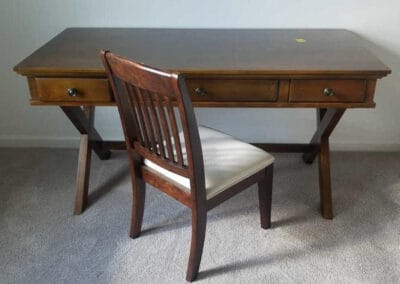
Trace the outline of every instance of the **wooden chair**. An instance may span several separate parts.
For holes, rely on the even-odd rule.
[[[265,229],[270,227],[273,164],[274,158],[262,150],[210,128],[197,125],[192,103],[182,75],[158,70],[120,57],[108,51],[101,51],[101,57],[111,84],[122,122],[130,164],[133,194],[132,217],[130,235],[133,239],[140,235],[145,201],[145,183],[152,185],[191,209],[192,213],[192,234],[189,260],[187,269],[186,280],[193,281],[197,276],[201,259],[205,235],[207,210],[208,211],[258,181],[258,187],[261,227]],[[173,103],[177,106],[178,113],[174,112]]]

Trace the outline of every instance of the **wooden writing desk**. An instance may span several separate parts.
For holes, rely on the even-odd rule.
[[[377,80],[392,72],[374,56],[363,47],[363,41],[356,35],[346,30],[202,30],[180,29],[126,29],[94,28],[70,28],[62,32],[15,67],[16,72],[27,77],[31,94],[31,105],[59,105],[81,134],[77,179],[77,189],[74,214],[80,214],[87,204],[88,186],[91,155],[91,149],[102,159],[110,158],[110,149],[123,148],[123,142],[102,141],[94,126],[94,107],[115,105],[99,55],[100,49],[107,49],[124,56],[160,68],[177,71],[185,74],[194,105],[200,107],[274,107],[317,108],[317,129],[309,144],[256,144],[270,151],[304,152],[303,158],[306,163],[312,163],[318,154],[319,160],[319,172],[321,207],[323,217],[332,219],[332,208],[329,153],[329,137],[347,108],[372,108],[376,105],[373,100]]]

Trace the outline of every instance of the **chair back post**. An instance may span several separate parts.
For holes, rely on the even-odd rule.
[[[197,208],[205,206],[206,198],[204,164],[202,151],[197,122],[194,112],[191,99],[183,76],[179,74],[175,81],[175,85],[177,89],[176,93],[179,96],[178,103],[180,114],[182,121],[183,132],[185,136],[186,149],[191,149],[191,151],[187,151],[188,159],[188,167],[192,169],[191,186],[191,195]]]
[[[107,54],[111,52],[107,50],[100,50],[100,56],[107,75],[108,80],[110,84],[113,95],[116,102],[122,126],[123,131],[125,138],[130,138],[125,140],[128,153],[132,150],[132,144],[130,140],[137,138],[138,134],[138,129],[133,128],[128,126],[134,126],[132,125],[127,125],[127,121],[124,118],[128,111],[126,107],[128,105],[124,99],[123,101],[123,97],[119,95],[115,78],[113,74],[112,69],[107,59]]]
[[[183,76],[178,74],[155,69],[118,56],[109,51],[102,50],[100,54],[117,104],[126,142],[126,146],[130,156],[134,159],[134,174],[140,178],[141,172],[140,168],[143,164],[143,159],[147,159],[168,170],[188,178],[190,181],[192,202],[202,208],[206,200],[204,169],[203,157],[197,123],[189,94]],[[182,151],[182,144],[178,132],[178,124],[172,102],[176,102],[183,133],[185,151]],[[186,155],[187,164],[185,164],[184,154]]]
[[[138,129],[134,127],[133,122],[126,121],[125,116],[129,112],[126,106],[128,105],[124,99],[124,97],[119,96],[115,79],[113,75],[111,67],[107,59],[107,54],[111,51],[104,50],[100,50],[100,56],[107,75],[108,80],[110,84],[113,95],[116,102],[121,123],[124,135],[127,152],[129,156],[129,161],[131,168],[131,172],[134,172],[135,177],[142,178],[140,169],[143,162],[143,157],[134,152],[132,148],[133,143],[132,143],[131,139],[134,140],[138,135]],[[131,178],[132,183],[136,183],[136,178]]]

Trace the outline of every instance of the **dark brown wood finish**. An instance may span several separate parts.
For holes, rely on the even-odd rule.
[[[346,110],[344,109],[319,109],[317,112],[317,129],[313,137],[310,142],[310,145],[315,145],[313,150],[304,154],[302,159],[307,163],[312,163],[317,154],[319,157],[319,172],[320,194],[320,203],[322,216],[327,219],[332,219],[333,217],[332,201],[330,172],[329,149],[329,137]]]
[[[200,101],[205,102],[209,101],[218,102],[222,102],[226,101],[230,102],[234,101],[241,102],[239,101],[250,102],[274,102],[278,100],[279,84],[279,80],[274,80],[246,79],[242,80],[233,78],[231,79],[219,79],[211,78],[207,80],[203,79],[191,79],[186,82],[190,93],[194,102]]]
[[[292,80],[289,97],[290,102],[364,102],[366,95],[366,80],[312,80],[313,79],[306,80]]]
[[[250,143],[255,146],[269,152],[279,152],[286,153],[290,152],[295,153],[307,153],[313,151],[318,151],[318,145],[305,144],[297,143],[290,144],[280,143]],[[126,150],[126,146],[124,141],[102,141],[102,147],[107,149],[116,150]]]
[[[343,114],[346,109],[317,109],[317,129],[314,134],[309,144],[316,146],[320,144],[321,137],[329,138],[330,135],[333,131]],[[311,151],[303,155],[303,160],[307,163],[312,163],[314,159],[318,153],[318,147],[314,147]]]
[[[31,88],[33,105],[63,105],[68,106],[91,105],[115,105],[103,82],[95,79],[105,78],[104,69],[96,55],[100,49],[107,48],[131,58],[163,69],[182,73],[186,76],[195,107],[320,107],[327,103],[336,108],[363,107],[374,107],[373,96],[366,96],[364,80],[374,81],[390,73],[389,69],[364,48],[362,40],[356,34],[343,30],[221,30],[155,29],[69,28],[63,32],[23,61],[13,69],[20,74],[31,77]],[[75,88],[83,91],[73,98],[67,96],[64,88]],[[320,88],[331,88],[336,95],[332,96],[325,96]],[[297,43],[296,38],[304,38],[306,43]],[[45,91],[41,87],[44,79]],[[308,79],[299,81],[290,79]],[[58,77],[52,82],[51,77]],[[291,92],[289,99],[289,85]]]
[[[90,169],[92,149],[90,142],[90,137],[89,133],[87,134],[81,134],[78,162],[76,186],[77,187],[75,199],[74,214],[77,215],[81,214],[87,206],[88,202],[88,195],[89,185]],[[93,128],[94,124],[94,107],[85,107],[84,110],[86,116],[88,120],[88,124],[89,128]]]
[[[316,109],[316,124],[317,128],[314,134],[309,143],[309,145],[319,146],[320,145],[320,141],[321,133],[324,131],[319,131],[320,125],[321,122],[327,110],[328,109]],[[302,157],[304,162],[308,164],[312,164],[313,163],[316,156],[318,155],[319,151],[319,147],[313,147],[312,149],[308,149],[304,151],[304,153]]]
[[[200,138],[190,96],[182,76],[175,73],[170,73],[139,64],[115,55],[110,52],[102,51],[101,56],[111,84],[117,104],[123,127],[131,168],[133,192],[133,205],[132,210],[131,237],[135,238],[140,235],[145,199],[145,187],[143,183],[147,182],[188,207],[192,209],[192,238],[186,280],[191,282],[197,277],[203,248],[206,228],[207,211],[258,181],[259,183],[260,214],[262,228],[269,228],[271,223],[272,171],[271,164],[267,169],[257,173],[218,194],[208,201],[206,197],[204,166]],[[173,181],[158,174],[145,165],[144,159],[148,159],[159,166],[176,174],[189,178],[190,182],[190,191],[181,187]],[[177,103],[179,116],[175,114],[172,104],[172,99]],[[179,134],[178,121],[181,126],[183,135]]]
[[[112,98],[108,82],[106,79],[80,78],[37,78],[36,81],[39,99],[42,101],[56,102],[54,101],[86,102],[97,101],[111,102]],[[76,93],[69,94],[67,90],[74,88]]]
[[[101,160],[105,160],[109,158],[111,154],[109,149],[102,147],[102,140],[100,136],[94,128],[94,123],[95,107],[91,106],[87,106],[82,109],[79,107],[65,107],[60,107],[79,131],[81,134],[78,162],[76,188],[76,193],[74,209],[74,214],[79,215],[84,211],[88,204],[88,193],[91,158],[91,153],[93,149]]]
[[[68,28],[16,66],[14,70],[28,78],[32,105],[52,105],[61,106],[78,130],[82,133],[82,126],[88,123],[79,106],[114,106],[115,102],[112,93],[105,82],[106,74],[98,55],[100,49],[107,48],[140,62],[185,75],[194,107],[273,107],[329,109],[336,110],[322,122],[319,115],[317,121],[320,126],[309,144],[256,144],[270,151],[282,151],[305,152],[304,157],[305,162],[312,162],[318,154],[320,161],[320,177],[321,203],[323,216],[331,218],[329,163],[329,135],[339,120],[341,111],[350,108],[375,108],[374,96],[377,80],[389,74],[391,70],[365,48],[362,38],[347,30],[296,29],[286,30],[281,29],[265,30],[247,29],[243,30],[169,29],[91,28]],[[116,146],[121,149],[121,143],[100,142],[100,137],[93,128],[95,142],[93,146],[97,153]],[[78,90],[77,96],[70,97],[66,91],[72,87]],[[164,150],[166,155],[172,149],[167,144]],[[86,168],[84,158],[79,168]],[[297,38],[305,39],[305,43],[298,43]],[[325,88],[332,90],[330,94],[324,92]]]
[[[82,135],[88,134],[90,138],[89,143],[90,141],[90,146],[95,152],[101,160],[105,160],[110,157],[111,153],[108,149],[102,148],[102,138],[93,126],[94,122],[91,123],[84,111],[79,107],[68,107],[62,106],[61,108],[66,115],[74,125],[81,134]],[[88,108],[93,112],[94,112],[94,108]]]
[[[303,76],[307,75],[318,76],[325,75],[336,76],[381,77],[386,75],[391,71],[365,48],[362,39],[357,35],[347,30],[289,29],[264,30],[260,29],[239,29],[235,30],[221,29],[146,29],[115,28],[68,28],[15,67],[16,71],[23,75],[46,76],[58,76],[105,77],[105,70],[97,56],[100,49],[105,48],[147,64],[172,71],[178,71],[186,75],[202,75],[251,74],[279,76],[292,75]],[[304,38],[306,43],[297,43],[296,38]]]
[[[269,228],[271,225],[271,216],[272,190],[272,186],[269,185],[273,183],[273,165],[271,165],[271,166],[265,169],[265,174],[264,178],[260,181],[259,180],[258,184],[259,206],[261,222],[261,227],[265,229]]]

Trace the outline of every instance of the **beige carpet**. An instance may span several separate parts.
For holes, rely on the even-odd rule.
[[[254,186],[210,212],[203,257],[198,283],[400,283],[400,153],[332,153],[332,176],[335,219],[330,222],[321,218],[318,211],[318,186],[317,163],[310,166],[302,163],[299,154],[275,154],[276,158],[272,216],[273,224],[271,230],[261,230],[259,223],[257,196]],[[92,204],[82,216],[72,216],[77,150],[23,149],[0,149],[0,283],[184,283],[190,236],[190,211],[149,186],[147,197],[142,236],[134,241],[128,237],[131,198],[127,162],[124,152],[115,152],[110,160],[103,162],[94,157],[90,184]]]

